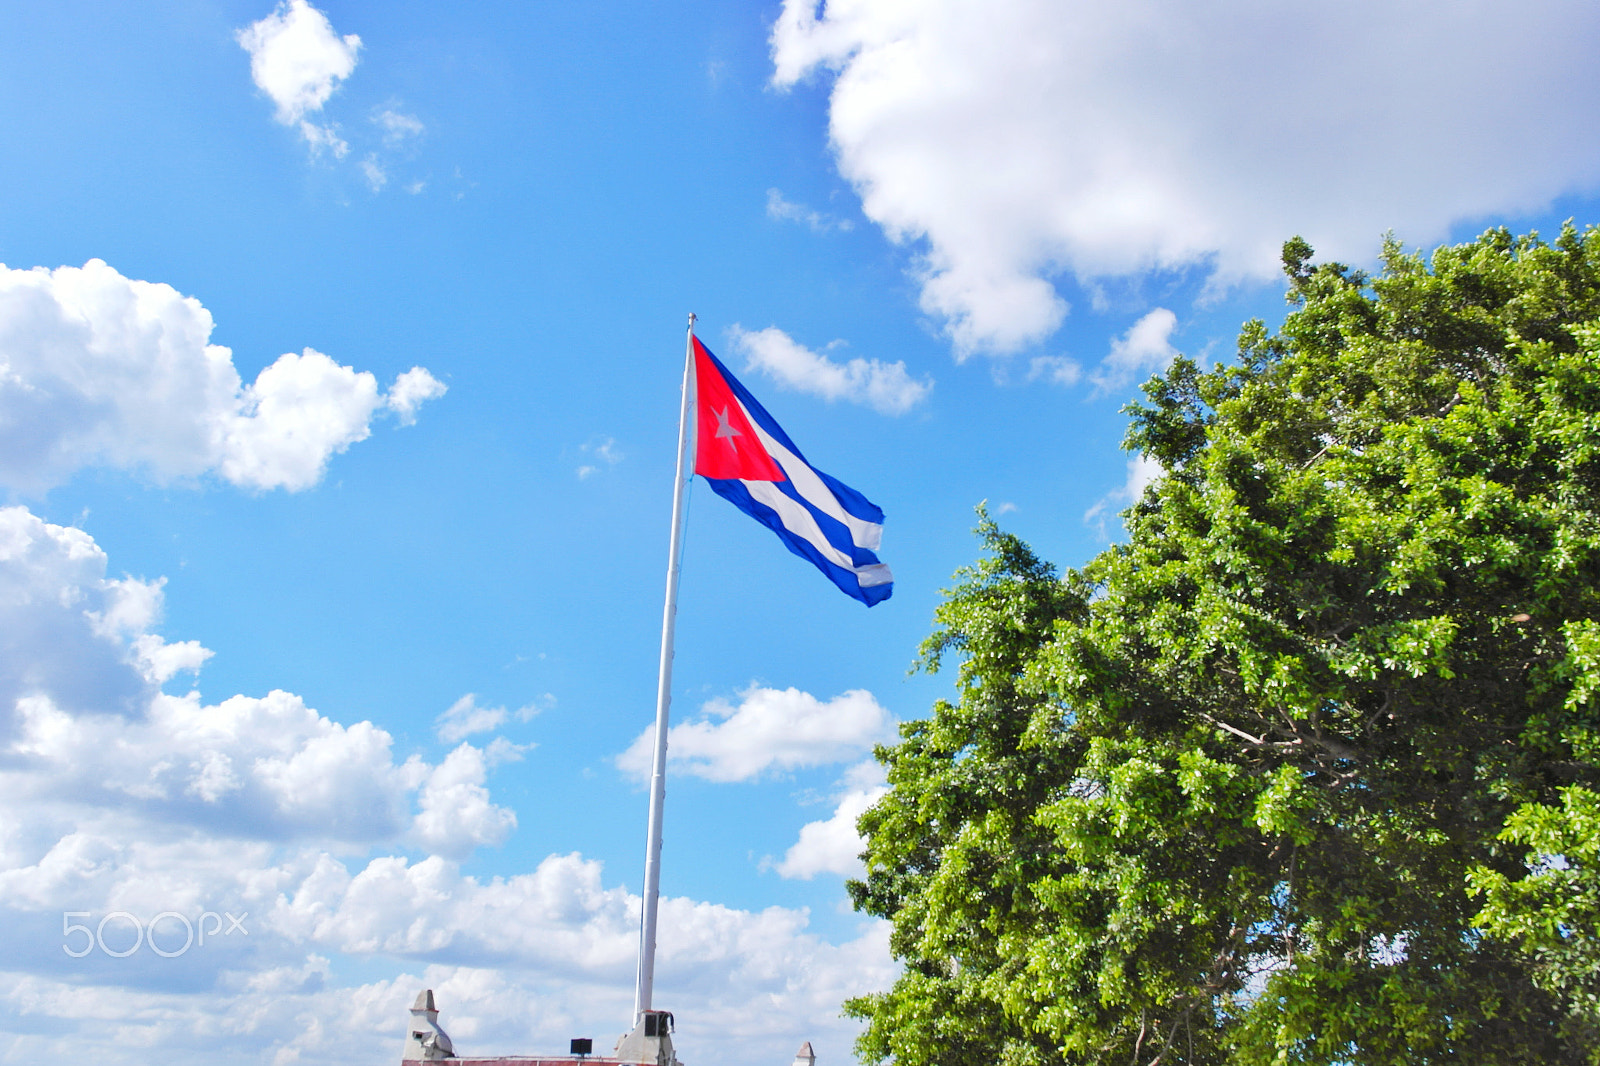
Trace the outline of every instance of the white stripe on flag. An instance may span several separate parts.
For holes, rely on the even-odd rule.
[[[877,552],[881,544],[882,526],[849,514],[840,504],[837,498],[811,467],[767,433],[753,417],[748,420],[769,452],[783,469],[800,496],[824,513],[834,518],[847,527],[856,546]],[[842,565],[850,566],[848,561]]]
[[[781,491],[774,482],[741,480],[752,498],[773,509],[786,529],[815,547],[835,565],[857,574],[863,586],[889,583],[892,579],[887,566],[881,563],[857,567],[851,558],[828,541],[811,513],[800,503]]]
[[[857,568],[856,571],[861,587],[869,587],[893,583],[893,577],[887,564],[880,563]]]

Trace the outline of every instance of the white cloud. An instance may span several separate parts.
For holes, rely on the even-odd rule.
[[[148,630],[159,620],[162,608],[162,581],[107,580],[105,552],[82,530],[45,523],[24,507],[0,508],[0,677],[0,744],[14,736],[18,700],[46,693],[65,708],[136,714],[158,685],[185,669],[196,670],[211,653],[192,640],[170,645]]]
[[[312,1061],[372,1061],[372,1046],[399,1040],[410,1001],[422,987],[434,987],[459,1050],[479,1056],[550,1049],[573,1032],[593,1028],[602,1043],[627,1023],[638,926],[639,897],[605,878],[600,863],[575,853],[545,857],[529,874],[477,879],[446,858],[385,855],[355,862],[319,848],[244,842],[200,829],[180,831],[75,797],[70,807],[19,806],[32,841],[5,840],[0,848],[0,916],[12,934],[0,986],[16,1013],[47,1026],[51,1048],[69,1061],[145,1062],[153,1048],[176,1065],[263,1061],[286,1049]],[[808,932],[806,912],[777,907],[750,911],[678,897],[663,899],[657,997],[680,1017],[679,1047],[712,1065],[783,1059],[773,1043],[823,1042],[843,1062],[854,1027],[836,1017],[843,997],[884,987],[893,977],[884,923],[865,923],[858,937],[835,946]],[[90,924],[114,909],[145,918],[170,909],[194,919],[204,909],[247,916],[248,937],[216,940],[161,969],[61,961],[62,910],[88,911]],[[351,959],[370,972],[374,961],[394,978],[352,987],[331,987],[329,959]],[[227,1058],[203,1038],[226,1034]],[[180,973],[195,992],[168,991]]]
[[[833,72],[829,137],[841,172],[861,196],[864,213],[895,239],[922,248],[922,307],[943,319],[959,354],[1012,351],[1043,340],[1068,310],[1051,281],[1063,273],[1086,279],[1133,275],[1151,268],[1203,267],[1217,285],[1276,275],[1281,241],[1301,233],[1325,256],[1367,262],[1380,235],[1392,227],[1411,243],[1444,239],[1452,223],[1542,208],[1563,192],[1592,189],[1600,178],[1600,142],[1590,135],[1600,72],[1591,59],[1600,27],[1600,7],[1577,0],[1419,5],[1360,0],[1354,3],[1286,6],[1233,0],[1201,6],[1170,0],[1115,4],[1045,0],[937,0],[917,4],[830,0],[786,0],[771,37],[775,84],[783,88],[818,70]]]
[[[1156,308],[1145,315],[1130,327],[1122,337],[1113,341],[1110,352],[1091,376],[1097,392],[1108,392],[1123,388],[1158,371],[1164,370],[1179,353],[1170,343],[1170,337],[1176,326],[1176,316],[1168,309]]]
[[[335,135],[333,126],[319,126],[305,117],[320,111],[339,84],[353,73],[362,41],[357,35],[338,36],[325,14],[304,0],[285,0],[269,15],[236,33],[237,42],[251,55],[251,74],[256,85],[276,106],[275,119],[283,125],[298,126],[315,152],[325,148],[342,158],[349,146]]]
[[[732,346],[746,357],[748,368],[759,369],[784,386],[832,401],[841,399],[869,406],[881,413],[893,415],[903,414],[925,398],[932,389],[932,380],[917,381],[909,375],[902,360],[892,363],[856,358],[840,364],[799,344],[776,326],[749,332],[736,323],[728,330]]]
[[[631,1018],[632,959],[637,938],[637,897],[603,885],[598,864],[577,855],[549,857],[532,875],[483,884],[440,862],[376,861],[353,874],[324,854],[321,865],[277,868],[287,880],[275,903],[271,893],[254,893],[250,940],[254,964],[220,971],[201,995],[132,975],[130,967],[108,972],[87,989],[81,981],[12,966],[0,971],[0,989],[30,1055],[119,1066],[148,1062],[154,1053],[174,1066],[214,1066],[219,1063],[388,1062],[398,1057],[411,1002],[422,988],[431,988],[460,1055],[550,1054],[575,1032],[591,1032],[601,1053]],[[834,946],[807,932],[805,913],[775,907],[754,913],[674,897],[664,901],[656,990],[658,1003],[676,1012],[678,1052],[704,1066],[787,1062],[794,1046],[809,1039],[828,1062],[846,1062],[856,1025],[839,1017],[839,1004],[848,997],[888,986],[896,973],[888,955],[887,923],[865,923],[858,936]],[[352,986],[335,985],[329,955],[399,957],[391,977]],[[58,956],[61,917],[10,912],[7,919],[31,925],[53,920]],[[342,949],[309,947],[324,940],[348,946]]]
[[[831,873],[846,877],[862,877],[866,871],[859,857],[866,844],[857,829],[857,821],[864,812],[888,792],[882,766],[874,761],[868,761],[853,768],[846,776],[845,789],[838,797],[833,815],[827,819],[808,823],[802,827],[797,841],[774,867],[783,878],[810,880],[820,873]]]
[[[0,966],[0,995],[60,1052],[67,1061],[140,1063],[156,1048],[172,1063],[259,1062],[295,1049],[309,1061],[375,1061],[373,1046],[399,1042],[411,998],[423,987],[433,988],[459,1052],[479,1056],[548,1050],[573,1032],[593,1031],[603,1049],[628,1020],[640,905],[639,896],[608,880],[600,863],[576,853],[549,855],[526,874],[480,880],[448,859],[380,855],[356,862],[313,847],[278,848],[192,832],[175,837],[151,824],[78,805],[79,827],[48,826],[31,856],[12,846],[0,851],[0,916],[10,931],[8,957]],[[835,946],[809,932],[806,911],[777,907],[748,911],[677,896],[663,899],[656,985],[659,1002],[679,1015],[679,1050],[713,1066],[785,1060],[790,1047],[808,1038],[844,1062],[854,1025],[837,1018],[844,997],[885,987],[893,977],[884,922],[864,922],[857,935]],[[62,958],[62,910],[89,911],[89,924],[115,908],[146,918],[170,909],[192,918],[204,909],[246,916],[247,935],[216,939],[159,969]],[[394,973],[393,978],[345,988],[332,985],[335,958]],[[226,1057],[218,1058],[217,1036],[226,1035]],[[172,993],[175,976],[194,991]]]
[[[275,120],[299,130],[315,159],[325,153],[340,161],[352,153],[341,123],[320,117],[333,95],[356,68],[362,43],[358,35],[337,35],[326,14],[305,0],[284,0],[268,16],[235,33],[236,40],[251,56],[251,73],[256,86],[275,103]],[[356,168],[372,193],[378,194],[396,178],[396,161],[413,157],[417,140],[427,131],[422,120],[404,111],[399,100],[393,100],[368,112],[368,123],[354,127],[352,136],[369,149],[358,153]],[[409,194],[419,194],[426,187],[426,179],[415,178],[398,183]]]
[[[705,704],[700,718],[670,728],[668,739],[669,769],[718,782],[750,781],[769,771],[782,771],[829,764],[853,758],[892,737],[893,722],[889,714],[866,690],[851,690],[825,702],[797,689],[778,690],[752,686],[741,692],[738,707],[718,698]],[[623,771],[641,779],[649,776],[653,749],[653,726],[642,733],[616,761]]]
[[[430,768],[418,759],[396,765],[388,733],[365,721],[347,727],[319,715],[295,695],[276,690],[261,698],[235,696],[215,706],[203,706],[197,693],[179,697],[156,693],[138,715],[67,711],[48,695],[27,696],[17,701],[17,734],[9,753],[18,761],[5,789],[13,795],[60,801],[72,797],[146,812],[149,817],[180,824],[233,826],[233,831],[273,839],[305,839],[369,843],[400,838],[410,828],[410,793],[429,778]]]
[[[385,401],[387,407],[397,415],[402,425],[410,425],[415,423],[418,410],[424,402],[443,396],[447,391],[447,387],[424,368],[416,366],[399,375],[387,394]]]
[[[779,189],[771,188],[767,190],[766,212],[769,218],[782,221],[794,221],[804,224],[815,233],[825,233],[833,231],[849,232],[854,224],[848,219],[839,219],[787,200]]]
[[[262,489],[284,487],[293,490],[309,487],[320,480],[330,457],[369,435],[369,419],[383,400],[373,375],[339,365],[322,353],[309,348],[301,355],[286,353],[260,372],[255,382],[242,390],[237,413],[223,421],[220,473],[233,483]]]
[[[435,767],[416,757],[396,763],[390,734],[367,721],[343,726],[319,715],[294,694],[275,690],[260,699],[239,695],[207,707],[196,692],[172,697],[157,688],[181,669],[197,670],[211,653],[194,641],[168,643],[152,630],[162,610],[161,582],[106,578],[106,556],[85,532],[44,522],[23,507],[0,510],[0,680],[0,805],[83,803],[140,812],[146,817],[175,825],[230,827],[231,833],[271,840],[302,839],[369,843],[402,839],[411,833],[439,854],[461,855],[480,844],[497,843],[515,822],[511,812],[488,803],[485,753],[464,744]],[[419,812],[411,815],[411,794],[417,794]]]
[[[1078,382],[1082,373],[1081,365],[1067,356],[1038,356],[1030,360],[1027,378],[1029,381],[1044,380],[1062,386],[1071,386]]]
[[[313,157],[319,156],[323,151],[327,151],[337,159],[343,159],[349,152],[350,146],[337,132],[337,124],[321,126],[303,119],[298,126],[311,149]]]
[[[515,744],[502,735],[494,738],[482,751],[486,766],[491,769],[505,763],[522,761],[524,753],[536,747],[534,743]]]
[[[585,462],[578,467],[576,472],[579,479],[584,480],[605,469],[617,465],[625,458],[615,439],[610,437],[595,437],[580,446],[580,450],[586,458],[593,458],[596,462]]]
[[[421,787],[414,831],[418,840],[434,854],[463,858],[479,845],[495,845],[504,841],[517,824],[514,812],[494,805],[485,786],[488,767],[484,752],[464,742],[449,754],[441,764],[431,770]]]
[[[1106,534],[1106,520],[1108,515],[1122,510],[1138,502],[1142,498],[1146,488],[1166,473],[1158,461],[1141,453],[1129,458],[1125,483],[1108,493],[1093,505],[1084,515],[1085,523],[1095,525],[1103,538]]]
[[[164,598],[161,580],[108,579],[106,555],[89,535],[15,507],[0,509],[0,706],[10,718],[0,746],[0,923],[8,931],[0,981],[9,1050],[30,1057],[131,1066],[156,1058],[174,1065],[379,1061],[398,1051],[410,1001],[423,987],[435,988],[459,1049],[482,1056],[549,1049],[574,1032],[593,1031],[604,1046],[628,1021],[640,900],[581,854],[550,855],[527,874],[481,879],[462,873],[459,858],[510,835],[516,820],[488,791],[488,770],[522,750],[501,738],[481,749],[462,743],[437,764],[395,755],[391,735],[371,722],[339,723],[284,691],[205,704],[197,692],[175,697],[155,687],[178,667],[197,668],[209,653],[196,642],[166,642],[156,631]],[[886,923],[870,922],[841,944],[810,933],[806,911],[775,907],[753,912],[682,897],[663,900],[657,995],[680,1019],[679,1046],[705,1066],[785,1060],[789,1048],[809,1038],[829,1057],[844,1062],[855,1025],[837,1017],[843,998],[885,987],[893,978]],[[64,955],[63,911],[94,929],[112,911],[125,911],[105,936],[170,911],[202,927],[206,910],[240,917],[241,933],[212,938],[172,959],[141,950],[128,959]],[[817,708],[826,717],[861,701],[849,694]],[[351,969],[387,976],[350,986],[338,983]],[[166,947],[180,944],[181,918],[166,917]]]
[[[466,693],[436,719],[436,732],[440,739],[447,743],[454,743],[476,733],[491,731],[500,727],[509,717],[505,707],[481,707],[477,705],[475,693]]]
[[[202,304],[167,285],[129,279],[96,258],[81,267],[0,271],[0,483],[26,491],[41,492],[89,464],[141,470],[161,482],[215,472],[234,484],[255,489],[304,489],[319,481],[330,458],[370,434],[370,418],[385,405],[410,422],[422,400],[441,394],[444,387],[419,367],[402,375],[388,395],[381,392],[372,373],[355,371],[312,349],[284,355],[244,386],[227,348],[209,343],[214,321]]]
[[[414,116],[403,113],[390,106],[374,114],[371,119],[383,132],[384,143],[390,147],[397,147],[409,138],[420,136],[425,130],[424,124]]]
[[[468,736],[497,729],[513,717],[522,722],[530,721],[543,707],[553,706],[556,698],[547,692],[535,702],[527,704],[513,712],[504,707],[479,707],[475,693],[467,693],[440,714],[435,723],[436,734],[444,743],[455,743]],[[522,746],[512,746],[522,751]]]
[[[371,191],[375,193],[380,192],[388,182],[389,178],[386,170],[378,162],[375,156],[371,155],[361,161],[361,169]]]

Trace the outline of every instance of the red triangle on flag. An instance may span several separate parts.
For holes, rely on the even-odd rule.
[[[764,447],[738,400],[698,339],[693,339],[696,378],[697,436],[694,472],[708,478],[779,482],[786,480],[786,476]]]

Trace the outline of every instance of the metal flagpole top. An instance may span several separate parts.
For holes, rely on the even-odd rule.
[[[688,328],[690,332],[692,332],[698,317],[694,312],[689,312],[688,317]]]

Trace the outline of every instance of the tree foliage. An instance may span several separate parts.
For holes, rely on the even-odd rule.
[[[1062,575],[982,514],[983,560],[956,575],[919,661],[928,671],[955,662],[957,697],[903,728],[900,743],[880,750],[892,790],[862,818],[868,875],[850,886],[857,908],[893,920],[892,948],[905,967],[893,989],[846,1005],[867,1023],[858,1051],[903,1066],[1077,1063],[1600,1063],[1600,396],[1600,231],[1565,229],[1554,245],[1499,229],[1425,259],[1388,240],[1378,276],[1324,263],[1298,238],[1283,249],[1293,308],[1278,331],[1247,323],[1235,362],[1207,370],[1181,357],[1130,408],[1128,443],[1166,471],[1125,515],[1128,539]]]

